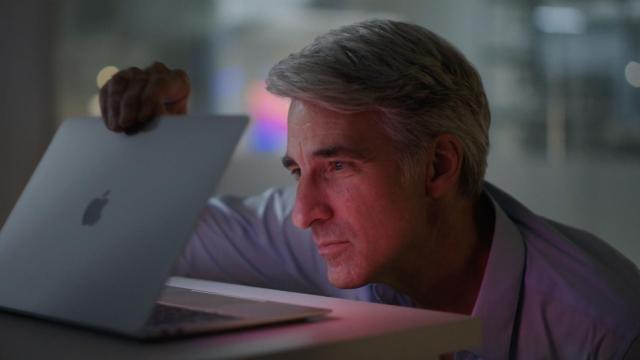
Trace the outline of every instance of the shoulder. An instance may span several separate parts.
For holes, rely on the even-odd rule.
[[[603,354],[626,350],[640,332],[640,272],[636,265],[600,238],[585,231],[540,217],[500,190],[493,188],[491,192],[497,202],[504,210],[522,234],[526,250],[526,265],[521,322],[528,327],[540,327],[539,334],[546,334],[544,339],[531,340],[531,344],[564,342],[584,350],[588,348]]]
[[[538,223],[534,226],[522,227],[527,254],[527,272],[529,276],[529,286],[547,297],[547,301],[551,300],[561,303],[588,318],[614,328],[620,328],[627,325],[636,329],[640,327],[640,273],[636,265],[604,241],[594,235],[582,230],[539,217]]]

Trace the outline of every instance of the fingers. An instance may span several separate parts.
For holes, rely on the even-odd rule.
[[[167,80],[165,76],[154,76],[149,79],[141,96],[141,105],[139,113],[139,122],[143,122],[151,120],[155,116],[161,115],[167,112],[164,105],[164,94],[168,85],[166,84]]]
[[[146,121],[154,116],[165,114],[185,114],[187,111],[188,98],[190,94],[190,82],[185,72],[181,70],[169,70],[161,64],[156,73],[152,74],[141,96],[141,105],[139,113],[139,121]]]
[[[129,80],[125,73],[122,72],[117,74],[105,85],[107,88],[107,98],[106,102],[107,106],[107,120],[109,128],[114,131],[122,131],[123,129],[120,123],[120,105],[123,97],[128,85]]]
[[[162,63],[156,61],[151,65],[149,67],[145,68],[145,71],[149,73],[154,73],[161,74],[170,72],[170,69],[167,67]]]
[[[136,68],[132,68],[125,92],[120,100],[120,108],[118,125],[123,128],[127,129],[138,124],[138,115],[141,104],[140,103],[140,96],[148,81],[146,76],[142,70]]]
[[[113,76],[100,91],[100,106],[102,115],[108,128],[115,132],[127,131],[138,128],[158,115],[165,114],[186,114],[188,99],[190,92],[190,82],[186,73],[181,70],[171,70],[161,63],[157,62],[143,70],[133,67],[122,71]]]
[[[119,132],[127,129],[127,123],[122,119],[129,119],[130,115],[126,113],[127,109],[122,106],[124,98],[130,101],[132,94],[128,93],[129,83],[135,79],[136,76],[143,72],[137,68],[129,68],[118,73],[111,78],[103,87],[100,92],[100,98],[101,110],[109,129]]]
[[[137,119],[139,123],[145,123],[152,120],[153,116],[159,114],[158,110],[163,109],[161,100],[159,93],[158,95],[154,84],[149,80],[142,91],[140,99],[140,107],[138,113],[138,119]]]
[[[156,62],[144,70],[151,75],[150,79],[151,85],[151,92],[158,96],[162,97],[158,99],[154,97],[154,100],[161,100],[168,113],[176,115],[176,111],[171,111],[171,107],[175,104],[183,102],[190,94],[190,82],[188,76],[184,71],[179,69],[171,70],[161,63]]]

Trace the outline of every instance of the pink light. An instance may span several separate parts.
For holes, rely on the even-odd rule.
[[[254,81],[249,86],[247,96],[249,111],[253,118],[259,121],[274,121],[280,124],[282,128],[286,129],[286,122],[289,104],[289,100],[287,99],[278,97],[266,91],[265,84],[263,81]]]

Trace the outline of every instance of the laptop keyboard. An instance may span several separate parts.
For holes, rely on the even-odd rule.
[[[214,313],[210,313],[157,303],[147,323],[148,326],[155,327],[168,327],[183,324],[213,323],[218,322],[224,322],[232,320],[237,320],[238,318],[231,316],[223,315]]]

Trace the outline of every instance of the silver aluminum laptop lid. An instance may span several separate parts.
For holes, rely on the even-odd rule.
[[[99,118],[80,118],[65,121],[58,131],[0,233],[0,307],[11,310],[117,332],[133,334],[143,326],[171,271],[174,263],[192,233],[200,212],[221,176],[248,121],[244,116],[188,117],[181,118],[165,117],[155,120],[151,128],[133,135],[115,134],[107,130]]]

